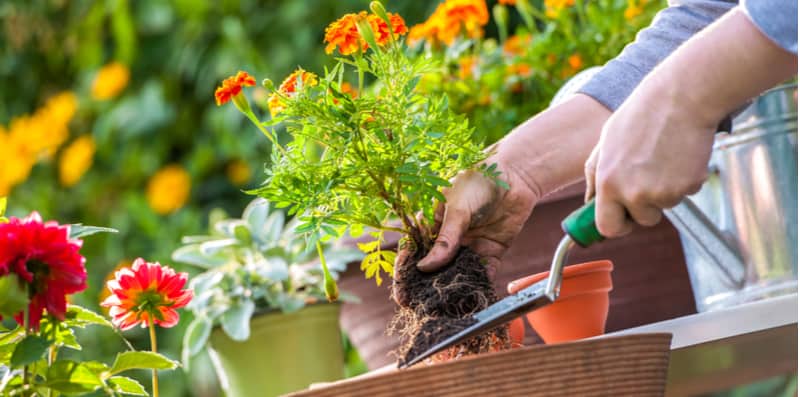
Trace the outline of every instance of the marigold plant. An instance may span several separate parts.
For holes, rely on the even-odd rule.
[[[330,25],[324,38],[330,52],[334,47],[349,58],[338,58],[337,64],[318,79],[311,80],[302,69],[291,76],[272,94],[280,99],[280,111],[267,122],[258,121],[248,106],[237,106],[274,142],[278,141],[273,128],[280,123],[293,138],[288,144],[275,148],[264,184],[253,192],[288,210],[300,220],[297,231],[313,237],[340,238],[348,231],[352,236],[360,236],[365,228],[369,228],[376,241],[359,246],[368,254],[361,265],[367,275],[380,279],[380,270],[391,275],[394,255],[379,248],[385,231],[401,232],[425,250],[433,243],[434,207],[446,199],[440,191],[460,171],[476,168],[492,178],[498,176],[493,167],[477,166],[485,157],[482,144],[472,139],[472,129],[465,118],[452,112],[444,95],[424,95],[416,89],[421,77],[437,68],[435,63],[423,57],[408,57],[402,37],[406,31],[401,17],[386,12],[379,3],[373,1],[370,13],[349,14]],[[358,84],[357,97],[345,92],[345,79],[354,75]],[[392,26],[383,43],[384,37],[380,26]],[[374,81],[369,87],[364,87],[367,79]]]

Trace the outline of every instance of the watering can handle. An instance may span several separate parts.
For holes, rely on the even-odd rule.
[[[595,199],[593,198],[581,207],[573,212],[564,219],[561,225],[564,232],[569,235],[574,242],[582,247],[587,247],[599,242],[602,242],[605,238],[601,235],[596,226],[595,219]],[[716,132],[731,132],[732,128],[732,118],[727,116],[718,124]]]

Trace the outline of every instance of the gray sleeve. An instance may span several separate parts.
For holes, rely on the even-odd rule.
[[[760,31],[772,41],[785,50],[797,54],[798,52],[798,25],[797,21],[798,9],[798,0],[742,0],[743,6],[746,13]]]
[[[635,41],[627,45],[619,55],[604,65],[602,69],[577,91],[594,98],[611,110],[616,110],[650,71],[682,43],[737,5],[737,0],[684,0],[670,2],[670,6],[657,14],[650,26],[637,34]]]

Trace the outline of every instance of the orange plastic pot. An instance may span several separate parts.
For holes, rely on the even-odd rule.
[[[609,293],[612,289],[611,272],[613,268],[612,261],[602,260],[564,267],[560,295],[555,302],[525,315],[528,322],[539,335],[547,344],[571,341],[600,335],[604,334],[609,305]],[[549,276],[549,272],[543,272],[516,280],[508,284],[508,293],[514,293],[544,279]]]

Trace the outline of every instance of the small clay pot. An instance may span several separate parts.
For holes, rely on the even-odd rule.
[[[559,296],[555,302],[525,315],[529,323],[546,344],[565,342],[601,335],[605,332],[605,327],[609,306],[609,293],[612,289],[612,281],[610,273],[613,269],[613,263],[607,260],[601,260],[564,267],[562,282]],[[549,276],[549,272],[543,272],[516,280],[508,284],[508,293],[514,293],[544,279]]]

